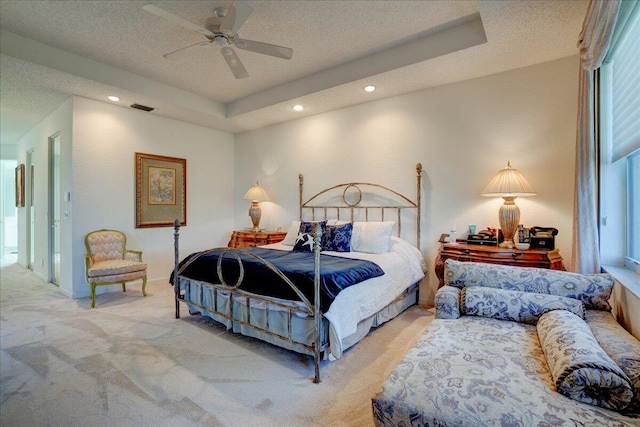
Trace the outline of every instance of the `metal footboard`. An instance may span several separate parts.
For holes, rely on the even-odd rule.
[[[301,353],[313,356],[314,360],[314,383],[320,382],[319,362],[322,354],[328,347],[328,343],[322,343],[321,336],[321,328],[322,314],[320,310],[320,266],[321,230],[319,226],[314,226],[314,299],[313,303],[297,288],[295,284],[270,262],[250,252],[241,249],[223,248],[218,248],[205,251],[191,258],[180,267],[179,262],[179,232],[180,224],[177,219],[174,223],[174,266],[173,283],[175,298],[175,317],[180,319],[180,301],[187,303],[183,292],[180,285],[180,274],[192,263],[202,256],[215,251],[220,251],[217,266],[217,273],[221,283],[205,283],[213,289],[214,301],[213,307],[215,314],[232,322],[284,341]],[[244,267],[240,254],[248,256],[266,266],[293,290],[300,300],[300,305],[290,305],[281,303],[270,298],[245,291],[241,288],[244,277]],[[258,301],[263,303],[267,306],[276,306],[281,310],[287,312],[287,334],[283,335],[269,330],[269,309],[265,310],[266,316],[266,326],[262,327],[251,322],[251,308],[252,301]],[[292,320],[294,315],[298,315],[311,317],[314,322],[313,342],[311,345],[295,340],[292,334]],[[222,269],[222,260],[225,254],[229,254],[237,260],[239,268],[239,276],[236,284],[229,284],[225,281]],[[247,317],[246,321],[234,312],[234,301],[243,300],[247,308]],[[229,304],[226,310],[220,308],[218,301],[218,290],[226,292],[229,296]],[[188,303],[208,312],[211,307],[206,307],[202,301],[204,293],[200,293],[200,301],[189,300]]]

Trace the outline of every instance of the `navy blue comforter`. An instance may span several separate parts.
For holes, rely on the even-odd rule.
[[[381,276],[385,273],[378,265],[370,261],[351,259],[321,254],[320,259],[321,293],[321,310],[325,312],[341,290],[370,278]],[[314,254],[310,252],[285,251],[262,248],[243,248],[270,262],[287,276],[313,305],[314,299]],[[274,273],[258,261],[245,254],[241,254],[244,267],[244,279],[239,288],[252,293],[291,300],[299,300],[295,292]],[[211,283],[220,283],[217,273],[217,261],[222,249],[218,249],[211,251],[192,253],[180,263],[180,268],[193,257],[202,254],[182,272],[180,276]],[[232,286],[236,283],[239,272],[238,263],[235,257],[227,252],[222,261],[222,274],[227,284]]]

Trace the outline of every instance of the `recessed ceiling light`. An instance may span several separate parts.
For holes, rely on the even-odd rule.
[[[296,112],[302,111],[304,110],[304,106],[299,104],[297,104],[292,107],[294,111],[298,111]]]
[[[367,92],[372,92],[376,90],[376,87],[372,85],[367,85],[369,86],[365,86],[364,89]]]
[[[121,99],[120,98],[116,96],[108,96],[108,98],[110,101],[117,102]]]

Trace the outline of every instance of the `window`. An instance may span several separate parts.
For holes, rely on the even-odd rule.
[[[623,2],[609,52],[600,70],[599,85],[600,186],[600,219],[601,263],[607,265],[625,265],[633,271],[640,273],[640,71],[640,4],[633,2]]]
[[[635,152],[627,157],[627,175],[628,179],[627,184],[628,191],[627,192],[628,205],[627,212],[627,224],[630,231],[629,236],[627,262],[632,261],[637,264],[640,263],[640,150],[636,150]]]

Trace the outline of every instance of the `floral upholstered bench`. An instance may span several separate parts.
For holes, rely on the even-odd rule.
[[[379,426],[640,426],[640,342],[621,327],[612,316],[608,302],[613,284],[613,278],[607,274],[586,275],[542,269],[504,266],[449,260],[445,264],[445,285],[436,294],[436,316],[423,335],[385,382],[382,391],[372,399],[374,422]]]

